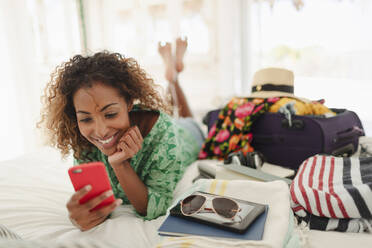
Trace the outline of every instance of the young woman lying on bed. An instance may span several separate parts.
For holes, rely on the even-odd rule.
[[[62,155],[67,155],[72,149],[76,164],[92,161],[102,161],[105,165],[111,180],[113,191],[106,192],[84,204],[79,204],[79,200],[91,189],[89,185],[73,194],[67,204],[71,222],[83,231],[88,230],[103,222],[119,204],[131,204],[139,217],[149,220],[165,214],[172,200],[173,190],[185,171],[186,167],[196,160],[203,138],[202,133],[193,119],[185,97],[177,79],[177,74],[183,70],[183,58],[187,45],[187,40],[177,39],[176,56],[172,56],[170,42],[163,46],[159,44],[159,51],[166,65],[166,77],[169,82],[169,91],[175,93],[170,103],[177,103],[180,118],[175,120],[169,115],[172,105],[165,102],[156,90],[153,81],[133,58],[127,58],[117,53],[100,52],[90,56],[77,55],[57,68],[45,90],[44,107],[40,123],[49,133],[50,143],[60,149]],[[117,199],[112,204],[95,211],[89,211],[113,193]]]

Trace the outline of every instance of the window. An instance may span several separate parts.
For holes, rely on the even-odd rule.
[[[0,106],[6,106],[0,125],[0,138],[5,141],[0,146],[2,153],[1,160],[10,158],[33,151],[42,143],[35,127],[40,111],[40,95],[54,68],[63,61],[67,60],[72,54],[81,53],[77,2],[73,0],[20,0],[18,1],[0,1],[0,41],[1,47],[5,47],[0,66],[2,78],[0,97]]]
[[[94,52],[104,49],[122,53],[126,56],[135,58],[144,69],[153,77],[156,82],[165,88],[167,84],[164,75],[165,69],[158,51],[158,42],[165,41],[174,43],[175,39],[180,36],[188,36],[188,47],[185,57],[185,70],[180,75],[180,80],[191,106],[197,114],[201,106],[209,106],[212,98],[210,92],[218,92],[218,63],[216,59],[217,49],[217,37],[216,33],[218,21],[216,0],[169,0],[134,1],[106,0],[108,1],[85,1],[90,4],[85,6],[89,51]],[[204,114],[206,109],[201,110]]]
[[[270,66],[287,68],[295,72],[295,95],[312,99],[326,99],[325,105],[329,107],[350,109],[355,111],[360,117],[366,129],[372,134],[372,117],[367,100],[372,89],[372,73],[370,62],[372,55],[372,34],[369,30],[372,22],[372,1],[347,1],[321,0],[303,1],[304,5],[300,10],[296,10],[291,1],[287,0],[276,1],[272,8],[268,3],[257,2],[251,5],[251,27],[250,34],[252,38],[252,55],[251,64],[253,72],[260,68]]]
[[[81,48],[79,24],[79,13],[77,1],[73,0],[28,0],[28,14],[31,16],[35,48],[38,61],[45,69],[50,74],[54,67],[76,54],[81,53]]]

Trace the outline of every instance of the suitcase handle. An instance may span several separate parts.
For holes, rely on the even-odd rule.
[[[338,133],[336,138],[333,139],[334,143],[340,142],[351,139],[352,138],[359,136],[363,136],[364,135],[364,131],[360,128],[356,126],[354,126],[354,127],[342,132]]]

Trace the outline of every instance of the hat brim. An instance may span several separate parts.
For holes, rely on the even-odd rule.
[[[256,91],[245,97],[256,98],[264,98],[281,97],[286,97],[293,98],[297,99],[306,103],[311,102],[309,99],[303,98],[298,97],[293,94],[284,92],[276,91]]]

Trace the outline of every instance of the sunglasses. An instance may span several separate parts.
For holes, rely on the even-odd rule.
[[[181,201],[181,210],[182,214],[186,216],[191,216],[202,211],[209,211],[213,212],[222,217],[230,219],[233,219],[241,209],[238,204],[238,203],[231,199],[225,197],[219,196],[213,196],[212,203],[212,208],[206,208],[205,205],[207,201],[207,197],[203,195],[190,195]]]

